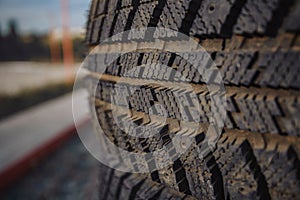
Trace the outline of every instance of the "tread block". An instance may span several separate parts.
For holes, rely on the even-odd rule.
[[[163,189],[163,185],[158,184],[153,182],[148,179],[146,179],[144,183],[141,187],[137,193],[137,198],[135,199],[150,199],[157,195]]]
[[[249,52],[229,53],[217,52],[215,60],[215,62],[218,68],[220,68],[221,73],[225,84],[245,85],[249,86],[254,77],[256,73],[256,69],[251,69],[251,65],[256,56],[257,55],[253,52]]]
[[[120,1],[122,0],[106,0],[108,1],[107,6],[107,11],[108,13],[113,12],[115,12],[119,6],[118,3],[122,2]]]
[[[205,169],[205,163],[203,160],[199,159],[198,153],[196,148],[196,144],[193,144],[187,151],[187,153],[181,156],[181,160],[183,161],[183,165],[186,172],[186,176],[188,181],[189,187],[191,191],[192,196],[201,199],[201,198],[210,200],[215,198],[213,187],[207,175],[207,169]]]
[[[252,34],[256,33],[258,34],[262,34],[266,33],[268,24],[271,20],[273,16],[275,10],[278,8],[280,0],[270,0],[266,1],[258,0],[250,0],[252,1],[247,1],[247,2],[243,8],[241,13],[239,17],[238,18],[237,23],[234,27],[234,33],[241,34]]]
[[[224,178],[225,187],[229,194],[232,199],[238,199],[242,198],[253,199],[259,198],[260,199],[270,199],[270,197],[266,183],[264,175],[263,175],[254,155],[253,154],[251,146],[248,141],[244,138],[233,137],[229,137],[223,136],[220,141],[224,142],[218,142],[217,147],[214,154],[216,157],[216,161],[220,167],[220,169]]]
[[[286,20],[286,23],[284,25],[285,30],[289,31],[290,32],[299,32],[300,30],[300,22],[299,24],[300,16],[300,1],[298,0],[296,1],[296,5],[291,9],[291,11]]]
[[[109,1],[113,1],[115,2],[118,0],[98,0],[93,2],[97,2],[95,15],[101,15],[106,13],[107,12],[106,7]]]
[[[216,65],[220,68],[225,84],[246,85],[244,86],[255,85],[263,87],[284,88],[300,88],[300,67],[298,64],[300,60],[299,53],[295,51],[259,52],[246,52],[232,52],[228,53],[218,52],[217,51],[215,61]]]
[[[114,19],[116,15],[114,14],[107,14],[103,19],[103,24],[101,30],[100,36],[100,40],[101,42],[105,40],[110,37],[110,33]]]
[[[269,188],[272,199],[291,199],[298,198],[294,195],[300,192],[299,169],[299,160],[296,153],[291,146],[283,145],[278,145],[270,143],[266,145],[266,150],[261,149],[255,151],[259,164],[266,178]],[[288,192],[284,187],[285,188],[289,188]]]
[[[133,9],[133,7],[128,7],[130,8],[126,8],[119,11],[115,26],[113,31],[113,35],[115,35],[124,31],[125,31],[125,27],[128,21],[128,18],[130,13]]]
[[[300,60],[299,52],[287,51],[288,52],[279,51],[274,53],[269,52],[261,53],[258,62],[259,69],[264,70],[263,75],[261,72],[256,83],[262,86],[268,86],[276,88],[276,87],[291,88],[289,87],[296,88],[300,88],[300,68],[299,64]]]
[[[223,0],[219,1],[213,0],[214,1],[208,0],[203,0],[200,7],[198,11],[192,27],[191,26],[190,34],[192,35],[207,36],[211,35],[212,36],[221,35],[223,26],[227,26],[227,24],[225,24],[230,22],[226,21],[226,19],[228,19],[230,14],[231,16],[233,11],[231,9],[236,1],[237,0]]]
[[[98,18],[94,21],[92,25],[92,29],[91,29],[92,31],[90,41],[92,44],[96,44],[99,43],[100,37],[101,29],[104,19],[103,17],[100,17]]]
[[[143,27],[147,27],[150,22],[151,17],[153,16],[154,12],[155,9],[158,4],[158,1],[156,1],[149,3],[145,4],[141,4],[138,8],[137,13],[136,11],[135,15],[131,29],[138,29]],[[138,37],[137,39],[139,39]]]
[[[145,179],[136,179],[136,177],[132,176],[123,181],[121,192],[120,195],[120,199],[135,199],[138,191],[144,183],[145,181]]]
[[[182,21],[187,13],[191,0],[182,1],[174,0],[170,0],[166,1],[166,4],[163,9],[162,13],[159,19],[157,26],[160,27],[168,28],[174,30],[179,31],[179,29],[182,23]]]

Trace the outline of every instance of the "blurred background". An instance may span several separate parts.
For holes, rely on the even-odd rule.
[[[71,80],[75,70],[83,59],[87,51],[84,43],[85,25],[89,4],[89,0],[53,0],[49,1],[33,0],[0,0],[0,92],[1,104],[0,109],[1,113],[0,118],[3,118],[21,109],[32,105],[47,98],[51,98],[51,95],[57,96],[59,93],[71,90],[69,86],[63,84]],[[51,90],[47,97],[39,97],[37,90],[42,88]],[[27,100],[25,96],[30,94],[37,95],[35,99]],[[54,91],[54,85],[58,87],[59,91]],[[13,101],[13,105],[9,104]]]
[[[74,199],[83,198],[82,193],[85,184],[91,184],[90,177],[95,175],[90,172],[96,169],[96,161],[92,159],[77,137],[70,140],[70,136],[76,132],[72,115],[72,91],[74,78],[76,71],[87,54],[88,50],[84,42],[86,23],[90,1],[86,0],[0,0],[0,199],[15,199],[64,198],[68,197]],[[75,94],[76,98],[83,99],[81,92]],[[60,150],[56,148],[64,143]],[[83,116],[82,121],[86,121]]]

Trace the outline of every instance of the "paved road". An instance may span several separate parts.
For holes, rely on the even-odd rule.
[[[24,89],[41,87],[50,83],[55,83],[59,82],[64,81],[67,73],[62,64],[52,65],[48,63],[22,62],[5,62],[0,64],[0,94],[14,94],[19,92]],[[70,71],[71,76],[75,75],[76,71],[80,65],[78,62]]]
[[[14,199],[18,200],[29,199],[68,199],[72,200],[81,199],[97,199],[98,192],[101,192],[101,188],[97,184],[99,166],[99,162],[90,155],[81,142],[78,136],[76,135],[50,156],[41,162],[24,177],[11,187],[4,193],[0,195],[0,199],[8,199],[6,200]],[[86,133],[92,133],[91,126],[82,127]]]

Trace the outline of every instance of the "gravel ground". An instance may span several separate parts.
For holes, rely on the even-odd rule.
[[[98,193],[97,181],[99,165],[98,161],[90,155],[81,142],[77,135],[66,142],[62,147],[42,161],[38,163],[35,167],[16,183],[6,191],[0,195],[0,199],[73,199],[97,199]]]

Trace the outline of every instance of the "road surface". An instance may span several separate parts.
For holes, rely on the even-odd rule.
[[[2,195],[1,199],[21,199],[19,200],[28,199],[68,199],[72,200],[81,199],[97,199],[97,195],[101,188],[97,184],[99,165],[100,165],[98,161],[92,157],[83,145],[77,135],[75,135],[54,153],[41,162],[21,179],[13,185],[4,193]],[[88,133],[92,133],[93,130],[89,128],[91,126],[86,126],[82,128]]]

